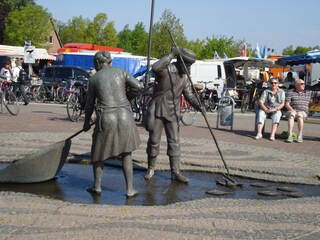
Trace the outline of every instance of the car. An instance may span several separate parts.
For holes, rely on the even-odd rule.
[[[52,65],[46,67],[41,71],[40,78],[44,84],[48,85],[49,87],[53,85],[62,83],[63,81],[74,80],[83,82],[87,82],[89,78],[93,75],[94,71],[92,68],[88,68],[75,66],[57,65]]]

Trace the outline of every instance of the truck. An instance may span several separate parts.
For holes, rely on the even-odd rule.
[[[305,77],[305,81],[307,86],[311,87],[311,89],[318,87],[314,90],[320,90],[317,88],[320,88],[320,63],[309,63],[311,64],[306,64],[306,73],[307,73]]]
[[[191,65],[190,76],[194,84],[200,83],[210,89],[216,89],[221,92],[222,92],[224,84],[224,79],[226,79],[226,75],[223,60],[218,59],[216,60],[198,60],[193,64]],[[206,83],[208,84],[203,84]]]

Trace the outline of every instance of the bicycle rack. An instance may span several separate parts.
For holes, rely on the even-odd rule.
[[[220,100],[218,105],[217,120],[216,124],[216,128],[219,128],[219,124],[222,126],[229,126],[232,128],[229,130],[233,130],[234,109],[235,103],[234,98],[227,96],[222,96]]]

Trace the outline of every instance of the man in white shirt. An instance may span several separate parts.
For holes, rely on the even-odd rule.
[[[12,78],[13,86],[13,90],[15,94],[17,93],[17,89],[19,89],[20,93],[23,98],[24,102],[25,102],[24,105],[28,105],[29,104],[29,100],[25,92],[25,87],[23,82],[19,82],[18,80],[20,72],[22,68],[22,64],[20,60],[18,59],[15,61],[16,67],[13,68],[13,80]]]

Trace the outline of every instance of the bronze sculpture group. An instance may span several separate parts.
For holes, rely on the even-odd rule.
[[[127,196],[132,197],[139,193],[133,188],[133,167],[131,153],[138,148],[141,141],[138,132],[133,116],[129,101],[127,97],[127,93],[138,93],[144,89],[135,78],[131,76],[128,72],[116,67],[112,67],[112,59],[110,53],[106,51],[100,51],[95,54],[94,61],[94,65],[97,72],[89,79],[88,97],[85,109],[85,121],[83,126],[83,130],[88,131],[90,128],[90,119],[95,109],[97,117],[92,137],[91,158],[93,167],[94,181],[94,186],[86,190],[96,195],[101,193],[101,183],[104,161],[108,159],[120,156],[122,157],[123,169],[126,182]],[[152,68],[155,75],[155,82],[152,100],[152,106],[153,110],[148,119],[149,125],[147,129],[149,132],[149,137],[146,151],[148,156],[148,168],[145,177],[146,180],[150,180],[153,176],[157,156],[159,152],[160,141],[163,128],[164,128],[167,136],[167,154],[170,160],[171,176],[172,181],[176,181],[187,183],[188,179],[180,173],[180,157],[181,153],[179,139],[180,98],[182,93],[190,104],[198,110],[202,110],[197,100],[192,91],[191,84],[188,80],[186,71],[190,71],[190,66],[196,61],[196,56],[191,50],[185,49],[172,48],[171,52],[153,65]],[[170,62],[179,55],[176,62],[172,63]]]

